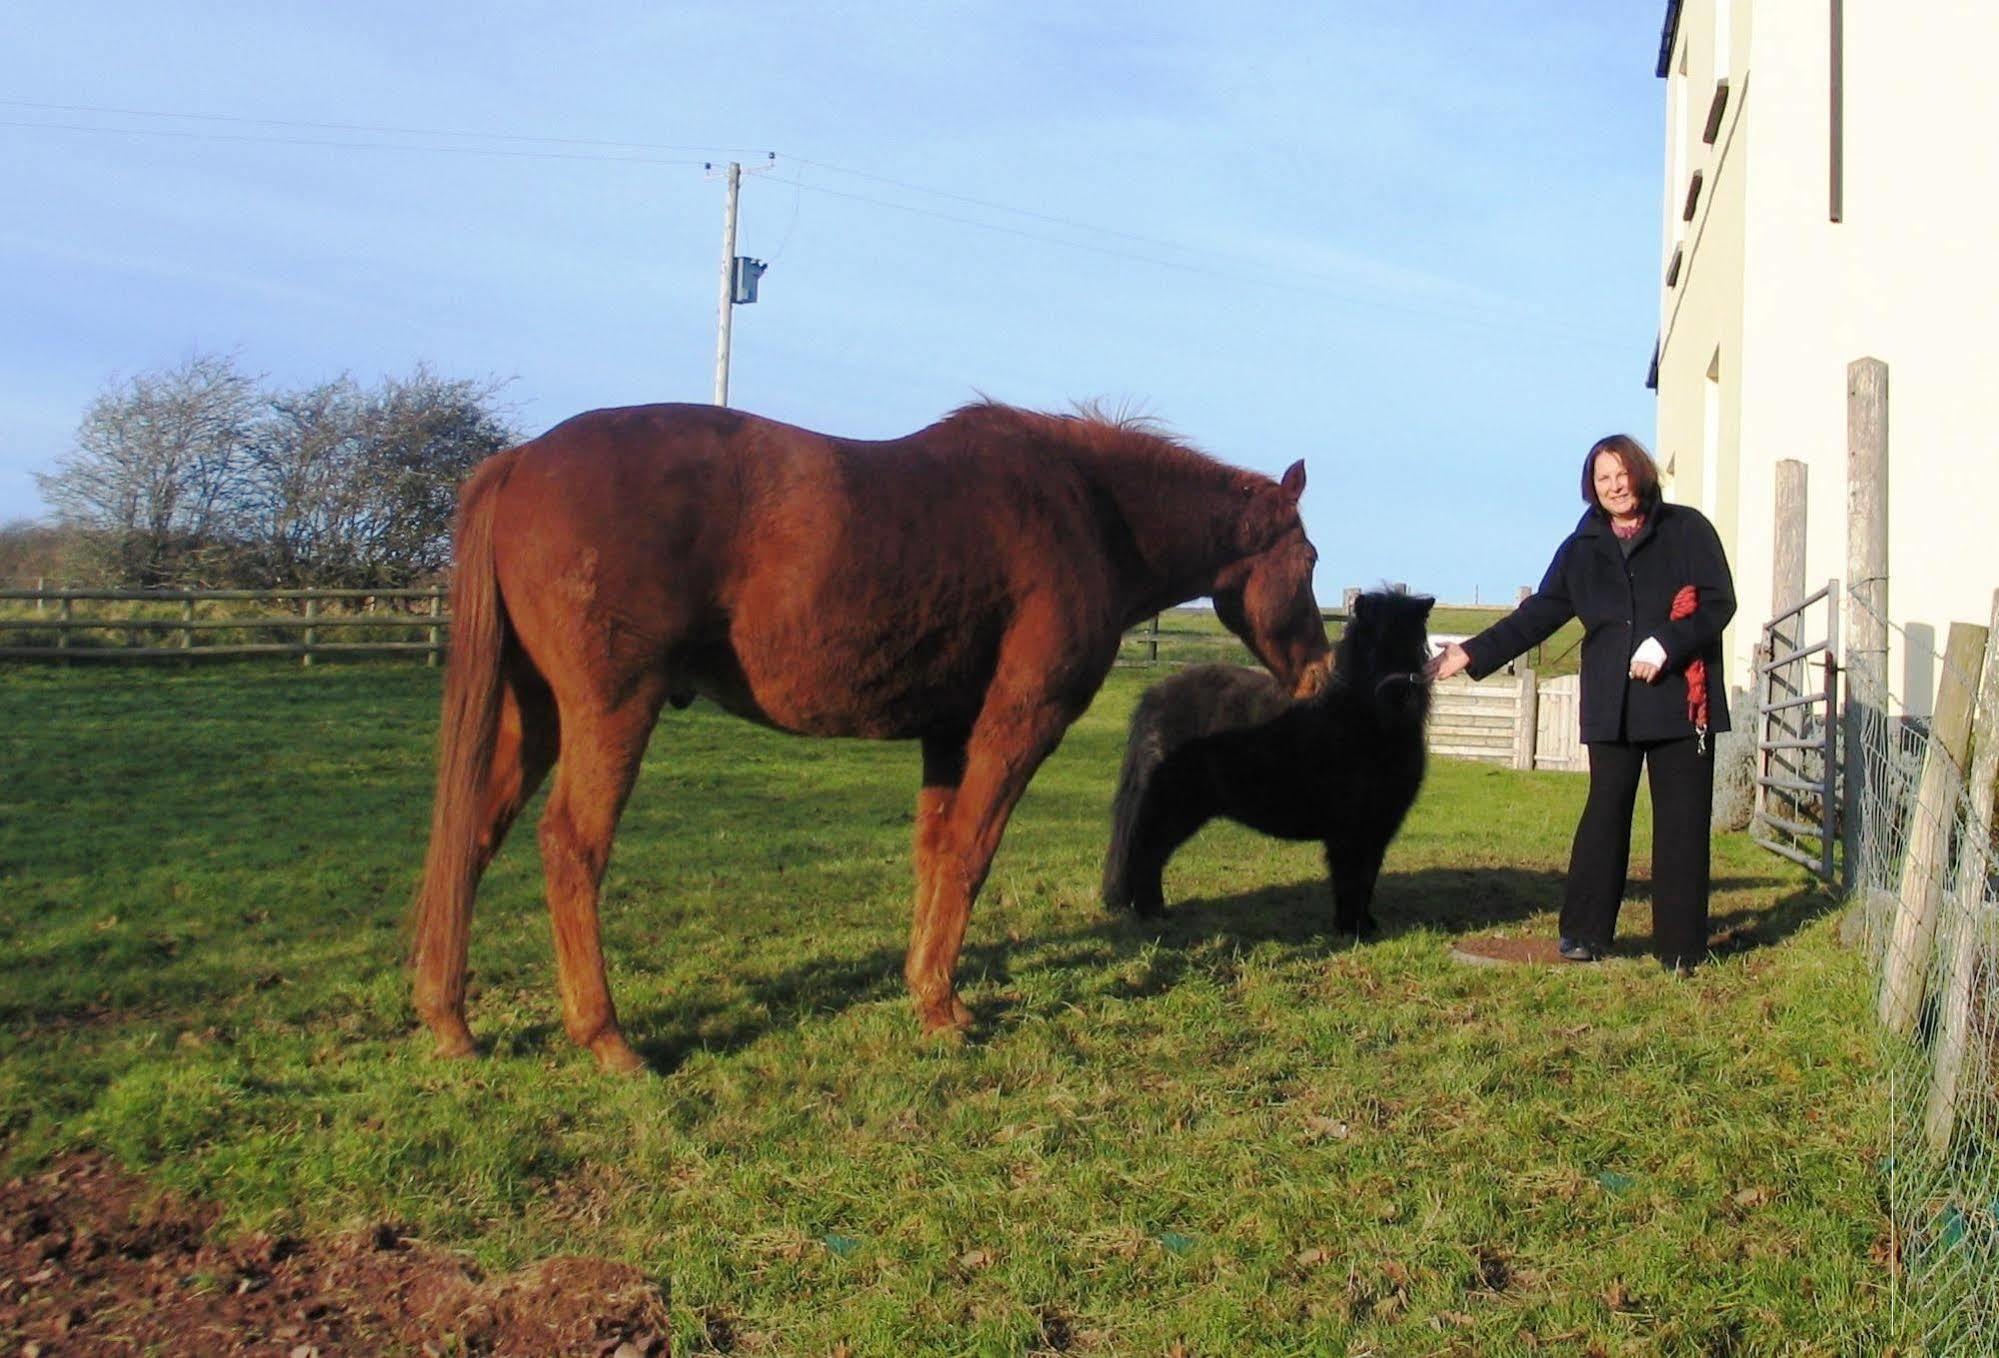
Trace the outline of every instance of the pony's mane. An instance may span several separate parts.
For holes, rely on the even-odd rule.
[[[1220,470],[1240,473],[1179,436],[1157,418],[1125,410],[1109,411],[1099,401],[1078,401],[1070,414],[1027,410],[989,399],[980,399],[957,408],[939,421],[938,428],[973,428],[990,432],[1011,430],[1036,441],[1057,443],[1090,455],[1153,463],[1165,468]]]
[[[1358,668],[1359,652],[1363,636],[1384,631],[1378,618],[1372,626],[1364,630],[1359,628],[1350,620],[1332,650],[1332,672],[1328,683],[1318,696],[1337,690],[1344,692],[1350,688],[1356,678],[1375,678],[1371,671],[1363,676],[1353,673]],[[1391,588],[1366,591],[1363,597],[1371,597],[1390,613],[1397,626],[1401,625],[1407,615],[1426,597],[1402,588]]]

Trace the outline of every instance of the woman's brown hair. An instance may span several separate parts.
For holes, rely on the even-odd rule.
[[[1637,440],[1627,435],[1615,434],[1598,440],[1590,449],[1582,465],[1581,492],[1584,503],[1595,509],[1602,508],[1594,487],[1594,464],[1600,454],[1608,452],[1618,458],[1630,479],[1631,488],[1641,507],[1647,511],[1660,500],[1660,475],[1654,459]]]

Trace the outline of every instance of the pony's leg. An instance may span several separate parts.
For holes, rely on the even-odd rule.
[[[525,803],[535,794],[554,762],[559,741],[555,707],[545,686],[536,675],[509,674],[503,682],[498,726],[477,828],[475,874],[483,875]],[[470,928],[459,928],[445,949],[423,953],[415,980],[416,1007],[436,1039],[438,1055],[448,1058],[471,1057],[476,1049],[465,1015]]]
[[[1046,699],[1032,705],[1000,702],[993,693],[965,747],[962,772],[955,792],[944,802],[928,849],[931,870],[921,883],[904,974],[927,1034],[956,1035],[970,1028],[974,1018],[955,991],[954,976],[972,903],[984,882],[1010,814],[1036,769],[1058,742],[1074,712]]]
[[[601,1069],[619,1072],[642,1070],[644,1063],[621,1034],[605,975],[598,909],[599,891],[616,825],[635,778],[648,738],[666,694],[650,689],[609,710],[563,710],[562,745],[554,786],[538,829],[553,931],[565,1030],[573,1040],[591,1051]]]
[[[1170,773],[1162,770],[1147,790],[1133,838],[1131,874],[1133,908],[1140,916],[1155,917],[1164,913],[1163,872],[1172,855],[1207,823],[1209,812],[1191,798],[1191,791]]]
[[[1371,903],[1387,846],[1346,836],[1335,836],[1325,842],[1334,900],[1334,924],[1339,933],[1371,938],[1377,931],[1377,925],[1371,911]]]

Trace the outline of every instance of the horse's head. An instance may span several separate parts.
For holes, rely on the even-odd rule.
[[[1248,502],[1237,524],[1237,546],[1244,554],[1221,572],[1211,593],[1218,617],[1293,694],[1304,697],[1324,686],[1330,649],[1311,581],[1318,554],[1305,534],[1297,505],[1305,483],[1303,461],[1292,464],[1279,482],[1260,481],[1248,488]]]

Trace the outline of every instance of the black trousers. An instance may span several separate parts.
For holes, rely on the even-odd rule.
[[[1641,766],[1648,770],[1653,806],[1653,881],[1654,951],[1664,964],[1693,966],[1707,956],[1710,879],[1710,834],[1714,760],[1712,742],[1702,751],[1692,736],[1659,742],[1590,742],[1590,790],[1573,845],[1560,920],[1560,934],[1604,950],[1611,942],[1626,884],[1632,826]]]

